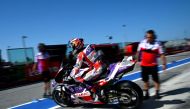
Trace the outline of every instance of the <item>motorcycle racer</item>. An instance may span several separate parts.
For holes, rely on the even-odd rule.
[[[84,49],[84,43],[83,39],[79,38],[75,38],[71,40],[69,42],[73,50],[72,53],[74,55],[76,55],[77,59],[76,58],[76,63],[73,68],[71,73],[70,76],[71,77],[77,81],[84,83],[90,81],[91,81],[99,77],[103,70],[103,64],[100,58],[102,54],[102,52],[100,51],[96,51],[94,45],[87,45],[86,49],[85,47]],[[84,64],[88,66],[87,70],[84,72],[80,72],[80,69]]]

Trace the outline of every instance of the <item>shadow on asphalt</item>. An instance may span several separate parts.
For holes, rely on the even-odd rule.
[[[150,99],[145,101],[144,101],[140,109],[154,109],[163,107],[164,105],[181,104],[186,102],[183,100],[178,99],[170,100],[156,100],[153,98]],[[182,88],[174,90],[173,90],[162,93],[161,94],[162,97],[173,95],[182,94],[188,92],[190,92],[190,88]]]
[[[113,105],[109,104],[111,105],[99,104],[86,104],[81,106],[83,107],[81,108],[86,108],[84,109],[89,108],[96,108],[109,109],[118,109],[120,107],[117,105],[111,104]]]
[[[190,92],[190,88],[181,88],[179,89],[173,90],[162,93],[161,92],[161,96],[175,95],[184,93],[189,92]]]
[[[163,107],[165,105],[180,104],[185,103],[185,101],[177,99],[173,100],[166,100],[158,101],[154,99],[150,99],[146,101],[145,101],[141,107],[140,109],[155,109]]]

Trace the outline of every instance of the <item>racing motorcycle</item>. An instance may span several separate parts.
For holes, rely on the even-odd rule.
[[[52,94],[52,96],[55,102],[59,105],[63,107],[68,106],[73,106],[77,104],[86,104],[84,103],[96,104],[95,99],[97,95],[98,97],[99,103],[102,104],[115,104],[119,106],[121,108],[134,109],[138,108],[141,104],[143,99],[143,92],[141,88],[135,83],[131,81],[127,80],[122,80],[121,78],[127,73],[133,70],[133,69],[135,65],[136,61],[134,61],[132,56],[128,56],[130,57],[124,57],[122,61],[120,62],[114,63],[108,66],[108,67],[100,77],[92,82],[89,82],[92,84],[85,84],[78,82],[77,82],[73,79],[68,79],[68,77],[72,69],[72,66],[66,65],[60,68],[59,72],[58,73],[55,78],[55,82],[52,84],[54,88]],[[88,70],[88,68],[83,68],[85,69],[80,69],[80,72],[84,72]],[[94,91],[91,90],[96,90]]]

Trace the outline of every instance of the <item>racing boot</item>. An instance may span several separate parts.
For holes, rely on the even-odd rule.
[[[94,93],[94,98],[93,96],[94,100],[94,103],[92,104],[105,104],[99,100],[100,96],[98,94]]]

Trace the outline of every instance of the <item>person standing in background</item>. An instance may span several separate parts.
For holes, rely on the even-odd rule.
[[[160,84],[158,72],[158,65],[157,58],[161,57],[160,58],[162,61],[162,67],[164,71],[166,68],[166,60],[163,49],[161,45],[157,40],[156,42],[156,35],[154,31],[152,30],[148,30],[146,33],[145,39],[141,41],[138,47],[137,54],[138,61],[140,62],[141,69],[141,73],[142,79],[144,82],[144,90],[145,94],[144,99],[149,99],[149,75],[151,75],[154,82],[155,90],[155,98],[157,99],[161,98],[159,94],[160,86]]]
[[[34,72],[36,69],[42,74],[42,76],[44,83],[44,93],[43,95],[44,97],[51,96],[51,85],[50,80],[51,80],[49,68],[49,63],[50,65],[49,59],[50,57],[47,51],[46,50],[46,45],[43,43],[39,43],[38,47],[38,51],[39,51],[36,57],[36,62],[38,63],[34,64],[33,69]]]

